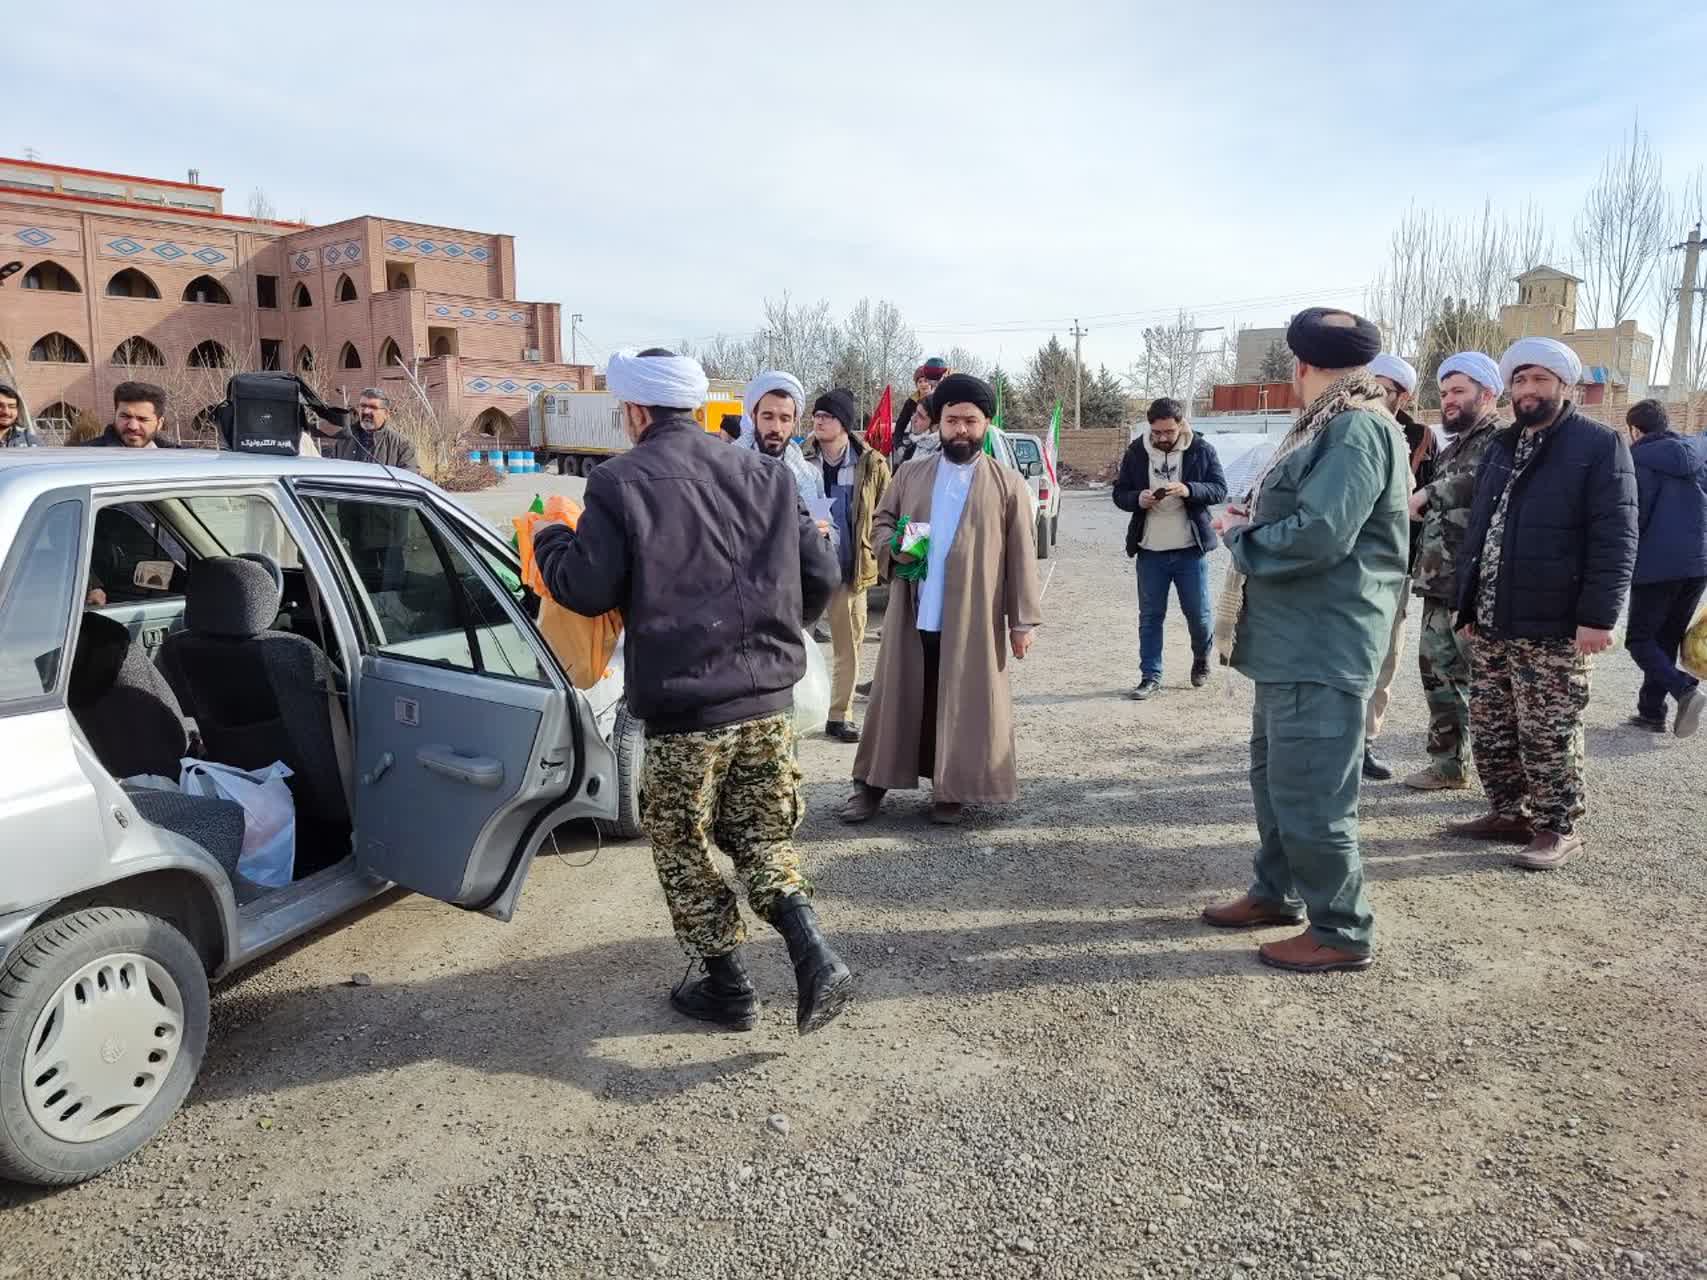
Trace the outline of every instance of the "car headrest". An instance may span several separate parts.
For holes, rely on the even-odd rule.
[[[247,639],[269,629],[277,619],[282,594],[267,567],[252,560],[236,558],[212,558],[198,562],[190,575],[186,596],[185,625],[193,633],[224,638]]]
[[[86,612],[82,619],[68,683],[67,696],[71,707],[82,707],[92,704],[111,691],[117,681],[132,643],[130,633],[124,625],[97,613]]]

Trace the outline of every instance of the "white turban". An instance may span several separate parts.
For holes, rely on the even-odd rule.
[[[1490,356],[1478,351],[1466,351],[1452,355],[1440,364],[1437,376],[1438,382],[1443,385],[1446,378],[1454,373],[1462,374],[1497,396],[1503,392],[1505,383],[1499,368]]]
[[[704,403],[709,389],[708,381],[700,364],[688,356],[641,356],[632,351],[621,351],[610,355],[606,372],[606,387],[618,401],[632,404],[689,410],[697,409]]]
[[[782,392],[791,396],[796,404],[797,416],[804,416],[805,407],[803,386],[793,375],[780,371],[766,371],[760,373],[747,384],[743,394],[744,415],[750,424],[753,420],[753,414],[760,400],[767,394]]]
[[[1414,393],[1417,381],[1417,375],[1413,366],[1402,358],[1388,353],[1380,353],[1369,362],[1368,371],[1371,376],[1383,376],[1391,380],[1407,393]]]
[[[1545,337],[1526,337],[1515,342],[1507,349],[1500,362],[1499,372],[1504,382],[1509,385],[1516,370],[1524,366],[1535,365],[1547,370],[1560,379],[1568,390],[1578,385],[1582,372],[1582,363],[1576,353],[1559,341]]]

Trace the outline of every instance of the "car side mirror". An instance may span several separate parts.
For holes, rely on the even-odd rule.
[[[1029,478],[1040,477],[1043,473],[1043,467],[1040,461],[1031,460],[1023,464],[1022,469],[1022,474]]]

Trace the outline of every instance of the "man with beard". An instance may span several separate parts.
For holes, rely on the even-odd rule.
[[[946,361],[940,357],[930,357],[915,370],[915,393],[904,402],[897,418],[891,452],[892,460],[895,469],[912,458],[927,439],[926,452],[936,443],[934,432],[925,404],[938,385],[950,372]]]
[[[825,497],[821,470],[806,461],[793,436],[799,428],[804,406],[804,391],[798,379],[783,371],[764,371],[747,384],[743,395],[744,415],[738,445],[786,466],[793,476],[801,503],[821,502]],[[820,528],[829,533],[828,523],[820,522]]]
[[[840,815],[848,823],[874,818],[888,790],[914,790],[923,776],[932,779],[932,820],[948,826],[960,822],[964,804],[1008,803],[1017,795],[1014,728],[1005,659],[1026,657],[1042,617],[1032,527],[1025,479],[982,451],[995,407],[995,391],[980,379],[958,373],[944,378],[926,407],[941,436],[941,453],[897,472],[872,524],[880,576],[893,575],[872,697],[854,768],[855,791]],[[920,557],[909,548],[908,526],[928,526],[928,545]]]
[[[1577,354],[1553,338],[1531,337],[1514,342],[1501,359],[1500,374],[1511,390],[1515,424],[1493,435],[1480,468],[1457,586],[1458,623],[1473,643],[1472,723],[1475,763],[1491,808],[1483,817],[1448,828],[1455,836],[1524,844],[1513,863],[1527,870],[1555,870],[1584,847],[1575,825],[1585,812],[1583,717],[1590,699],[1591,657],[1607,649],[1631,584],[1638,543],[1636,479],[1626,439],[1579,413],[1567,398],[1582,376]]]
[[[1418,548],[1413,563],[1413,592],[1422,600],[1419,669],[1430,717],[1427,745],[1430,764],[1404,778],[1404,786],[1420,791],[1459,790],[1469,787],[1471,658],[1468,644],[1458,636],[1454,621],[1456,571],[1473,500],[1478,469],[1487,444],[1502,425],[1494,409],[1505,384],[1494,361],[1482,352],[1466,351],[1448,357],[1437,370],[1443,427],[1448,441],[1437,460],[1433,479],[1418,486],[1409,505]]]
[[[1387,408],[1405,432],[1412,487],[1432,481],[1435,466],[1436,440],[1432,430],[1409,415],[1418,376],[1410,362],[1389,353],[1379,354],[1369,365],[1370,373],[1382,387]],[[1365,742],[1362,775],[1365,780],[1388,781],[1393,777],[1393,768],[1377,754],[1376,746],[1391,699],[1391,686],[1404,651],[1409,585],[1401,592],[1388,651],[1366,711]],[[1419,528],[1411,526],[1408,564],[1414,572],[1419,543]]]
[[[836,563],[800,502],[790,479],[768,462],[718,444],[690,415],[705,399],[707,379],[696,361],[656,349],[612,355],[606,377],[633,446],[588,476],[584,511],[575,529],[544,524],[534,536],[537,562],[553,600],[583,616],[623,611],[627,704],[647,725],[641,814],[679,943],[705,975],[672,991],[671,1003],[680,1013],[731,1030],[749,1030],[757,1020],[757,998],[740,953],[746,934],[735,895],[709,855],[711,839],[733,860],[754,913],[784,935],[797,977],[797,1030],[806,1035],[835,1017],[854,994],[850,972],[821,934],[792,839],[803,811],[791,711],[793,689],[807,668],[800,619],[820,614],[839,578]]]
[[[1233,563],[1218,610],[1217,647],[1256,685],[1249,772],[1260,840],[1251,888],[1238,899],[1203,910],[1204,922],[1225,929],[1308,923],[1306,932],[1259,947],[1259,958],[1269,966],[1308,973],[1366,969],[1372,962],[1373,914],[1366,897],[1358,840],[1358,807],[1366,707],[1388,649],[1409,554],[1405,510],[1410,487],[1404,434],[1386,409],[1383,389],[1366,367],[1380,349],[1380,331],[1367,319],[1333,309],[1311,308],[1292,318],[1286,339],[1295,357],[1294,384],[1305,407],[1242,503],[1230,506],[1222,524]]]

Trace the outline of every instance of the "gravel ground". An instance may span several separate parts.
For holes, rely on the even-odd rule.
[[[1246,884],[1253,822],[1242,769],[1251,688],[1226,672],[1201,693],[1187,687],[1184,628],[1172,625],[1165,696],[1141,707],[1123,700],[1137,664],[1130,570],[1106,492],[1070,498],[1037,650],[1015,673],[1024,797],[950,832],[923,823],[924,797],[894,797],[884,819],[852,836],[834,821],[852,753],[819,738],[802,744],[811,812],[800,838],[828,927],[862,978],[863,1001],[821,1036],[793,1035],[791,986],[780,941],[762,934],[752,956],[766,1011],[753,1034],[704,1034],[673,1020],[662,997],[682,971],[644,848],[572,836],[538,867],[509,927],[399,894],[222,988],[203,1081],[160,1142],[97,1183],[51,1195],[0,1191],[0,1276],[821,1277],[1474,1277],[1707,1275],[1707,1038],[1703,746],[1623,731],[1636,683],[1626,655],[1601,658],[1592,713],[1589,855],[1556,875],[1526,875],[1435,833],[1477,799],[1369,789],[1363,830],[1378,921],[1378,963],[1366,974],[1309,978],[1261,969],[1249,938],[1199,928],[1197,908]],[[1407,659],[1386,744],[1404,766],[1422,755],[1422,697]]]

